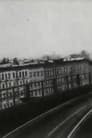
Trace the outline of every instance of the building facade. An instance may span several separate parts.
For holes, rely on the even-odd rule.
[[[58,60],[47,61],[47,62],[36,64],[21,65],[14,66],[14,65],[7,67],[0,67],[0,110],[6,109],[19,104],[22,104],[22,100],[20,99],[34,97],[38,97],[49,96],[59,92],[62,93],[67,90],[70,90],[74,88],[81,87],[87,85],[92,84],[92,63],[87,60],[83,59],[82,60],[64,61],[62,59],[58,59]]]

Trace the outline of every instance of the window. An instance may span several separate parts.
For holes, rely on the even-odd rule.
[[[28,80],[25,80],[24,83],[27,84],[28,82]]]
[[[21,77],[21,72],[19,72],[19,77]]]
[[[36,82],[35,84],[36,88],[38,86],[38,82]]]
[[[64,71],[64,67],[62,67],[62,74]]]
[[[16,90],[15,94],[17,97],[19,95],[17,91]]]
[[[37,72],[37,76],[39,76],[39,72]]]
[[[25,95],[24,94],[24,91],[21,91],[21,96]]]
[[[49,74],[51,75],[51,70],[49,70]]]
[[[69,88],[71,88],[71,84],[69,84]]]
[[[11,93],[10,91],[10,97],[14,96],[13,95],[12,91]]]
[[[4,109],[8,108],[7,107],[6,103],[5,105],[4,103]]]
[[[64,82],[64,78],[62,78],[62,84]]]
[[[7,81],[7,74],[5,74],[5,77]]]
[[[32,83],[30,83],[30,87],[32,87]]]
[[[3,99],[5,100],[7,98],[6,93],[3,93]]]
[[[16,76],[18,79],[18,72],[16,72]]]
[[[22,72],[22,75],[24,79],[24,72]]]
[[[35,96],[37,96],[37,91],[35,91]]]
[[[39,90],[36,91],[37,96],[39,96]]]
[[[34,86],[35,88],[37,83],[35,82],[34,82]]]
[[[33,96],[36,96],[36,92],[34,90],[33,92]]]
[[[42,83],[44,82],[40,82],[40,86],[42,86]]]
[[[85,74],[85,79],[88,79],[88,74]]]
[[[10,73],[8,73],[8,77],[10,80]]]
[[[8,91],[8,97],[10,97],[10,93]]]
[[[9,82],[9,87],[11,87],[11,82]]]
[[[25,71],[25,76],[27,76],[27,71]]]
[[[42,96],[42,92],[43,91],[39,90],[39,95]]]
[[[30,72],[30,77],[32,77],[32,72]]]
[[[68,77],[68,80],[71,81],[71,77]]]
[[[36,72],[34,72],[34,78],[36,76]]]
[[[43,76],[43,71],[41,71],[41,76]]]
[[[10,104],[11,108],[13,105],[13,103],[11,101]]]
[[[5,84],[2,84],[2,88],[4,89],[5,88]]]
[[[2,74],[2,80],[4,80],[4,74]]]
[[[22,83],[24,82],[20,81],[20,85],[24,84]]]
[[[38,82],[38,86],[40,86],[40,82]]]
[[[67,71],[65,66],[64,68],[64,72],[66,72]]]
[[[13,71],[13,78],[15,78],[15,73]]]
[[[13,82],[13,85],[16,86],[16,82]]]

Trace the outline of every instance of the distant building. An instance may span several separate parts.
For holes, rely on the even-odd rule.
[[[83,86],[87,85],[92,84],[92,63],[87,60],[83,58],[79,59],[79,58],[75,60],[69,60],[65,61],[62,59],[57,59],[45,61],[41,61],[32,63],[28,63],[19,65],[7,64],[9,65],[0,65],[0,110],[12,107],[13,106],[20,104],[22,104],[22,100],[20,99],[34,97],[38,97],[49,96],[57,93],[58,92],[62,93],[67,90],[79,87],[79,86]]]

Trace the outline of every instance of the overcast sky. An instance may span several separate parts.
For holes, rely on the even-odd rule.
[[[67,55],[67,54],[80,52],[83,48],[84,49],[90,52],[92,51],[92,4],[91,0],[39,0],[0,0],[0,58],[5,56],[6,57],[35,57],[40,56],[45,54],[56,53],[62,55]]]

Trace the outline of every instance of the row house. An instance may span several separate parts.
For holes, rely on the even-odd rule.
[[[43,88],[44,74],[44,69],[43,64],[36,64],[38,65],[30,66],[29,69],[29,83],[30,81],[29,86],[29,94],[30,92],[29,96],[32,97],[40,97],[44,95],[43,92]]]
[[[55,91],[54,87],[52,86],[54,86],[55,72],[55,66],[53,62],[54,61],[46,61],[44,64],[44,75],[43,88],[43,92],[44,96],[46,96],[53,95]]]
[[[14,67],[2,68],[0,72],[0,100],[1,106],[0,104],[1,109],[5,109],[11,107],[15,105],[20,104],[22,103],[21,99],[26,97],[28,92],[29,92],[29,96],[32,97],[32,96],[35,97],[44,95],[42,93],[42,82],[44,79],[44,70],[42,66],[38,65],[29,65],[27,66],[18,66]],[[30,88],[28,91],[27,86],[27,85],[31,86],[28,88]]]
[[[27,70],[25,68],[25,70],[18,67],[10,67],[6,68],[0,68],[0,91],[1,107],[3,109],[8,108],[20,103],[21,103],[21,102],[20,98],[25,96],[25,90],[24,92],[25,87],[24,87],[27,82],[28,78],[27,74]]]
[[[68,84],[69,84],[71,88],[75,88],[79,86],[88,85],[89,83],[89,62],[87,60],[83,59],[81,60],[77,60],[68,62],[68,64],[66,61],[66,63],[68,66],[69,69],[70,67],[68,80],[69,81]]]
[[[57,90],[59,90],[61,92],[65,91],[63,90],[68,90],[74,88],[78,88],[76,87],[81,86],[88,85],[89,83],[89,62],[86,60],[84,59],[82,60],[68,61],[62,62],[62,59],[60,62],[60,60],[55,63],[56,69],[56,82]]]
[[[25,98],[36,97],[40,97],[52,95],[58,92],[62,93],[63,92],[66,90],[72,89],[81,86],[87,85],[92,82],[91,77],[92,79],[92,66],[91,62],[90,62],[84,59],[83,60],[63,61],[62,59],[58,59],[58,60],[49,61],[42,63],[37,64],[33,64],[14,66],[13,65],[9,67],[0,67],[0,107],[1,111],[3,109],[9,108],[15,105],[20,104],[22,103],[22,99]]]
[[[90,83],[89,80],[90,71],[89,68],[89,61],[87,60],[81,60],[78,64],[76,68],[77,68],[77,74],[79,75],[77,75],[80,81],[80,86],[88,85]]]
[[[55,60],[56,74],[56,86],[57,90],[61,93],[66,90],[68,89],[68,64],[65,63],[67,62],[65,62],[61,59],[56,61]]]

